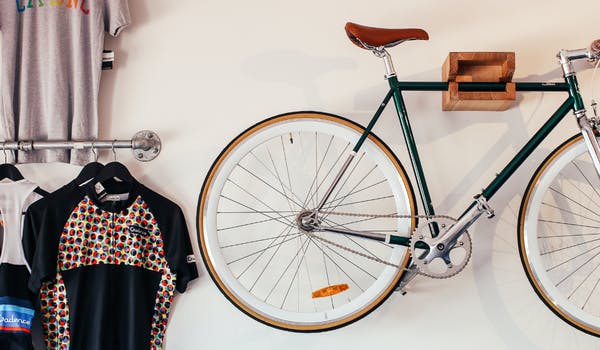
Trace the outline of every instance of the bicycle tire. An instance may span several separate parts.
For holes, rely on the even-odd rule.
[[[309,187],[303,203],[293,204],[300,198],[293,193],[301,182],[305,190],[311,180],[284,173],[286,167],[307,168],[314,182],[330,180],[341,163],[333,160],[345,153],[344,141],[351,149],[365,128],[347,119],[330,114],[315,112],[296,112],[276,116],[257,123],[233,139],[215,160],[206,177],[199,197],[197,211],[197,233],[202,256],[209,274],[221,292],[239,309],[256,320],[273,327],[296,332],[314,332],[335,329],[360,319],[375,309],[392,293],[404,270],[373,262],[323,243],[315,242],[298,232],[296,237],[267,245],[260,254],[267,261],[264,269],[251,272],[258,276],[251,286],[245,280],[249,267],[235,269],[232,265],[246,258],[248,253],[258,255],[248,247],[266,240],[261,235],[265,223],[284,226],[266,241],[297,230],[287,221],[295,216],[302,206],[313,207],[319,198],[309,199],[313,184]],[[327,204],[328,209],[357,209],[358,204],[340,195],[339,191],[354,188],[349,195],[374,191],[387,184],[392,197],[375,200],[378,212],[416,214],[414,192],[404,169],[389,147],[371,133],[352,164],[357,164],[347,177],[368,178],[372,181],[359,187],[343,178],[338,192],[334,191],[329,203],[337,202],[337,206]],[[408,248],[337,235],[326,237],[365,251],[406,268],[410,259]],[[286,274],[292,274],[281,306],[275,306],[275,301],[260,300],[266,291],[257,291],[256,284],[265,280],[274,281],[274,290]],[[348,278],[345,290],[315,301],[314,295],[308,300],[308,293],[317,289],[315,281],[324,276],[315,276],[322,271],[328,277],[326,287],[343,285],[334,281],[336,272],[338,280]],[[408,237],[416,225],[416,218],[410,219],[369,219],[374,228],[390,227]],[[375,278],[364,291],[349,275],[355,267],[368,271]],[[268,215],[251,210],[245,200],[263,204],[274,199],[281,203],[265,206],[270,211]],[[380,172],[384,179],[378,184],[371,179],[371,173],[364,175],[361,162],[369,167],[375,164],[374,173]],[[292,310],[287,300],[293,284],[308,289],[294,291],[298,310]],[[296,263],[295,273],[284,271],[280,276],[269,270]],[[353,219],[337,225],[350,227],[365,225],[365,219]],[[308,148],[309,160],[300,159],[292,166],[288,155],[305,156],[304,148]],[[328,184],[314,185],[315,190],[310,197],[319,197]],[[230,249],[249,248],[237,256],[240,260],[230,259]],[[268,216],[280,208],[294,209],[278,217]],[[231,193],[223,194],[233,189],[239,190],[241,199],[231,199]],[[280,248],[295,239],[300,248]],[[270,147],[275,144],[281,144],[282,154],[276,154]],[[262,176],[269,177],[276,184],[269,188],[267,180],[256,180]],[[242,243],[235,240],[255,234],[259,235]],[[313,303],[314,310],[300,310],[304,305]],[[333,148],[341,155],[332,157],[327,154]],[[253,215],[261,216],[263,220],[253,218],[249,225],[246,220]],[[373,210],[373,205],[363,201],[364,209]],[[269,259],[265,252],[269,249],[277,250]],[[321,152],[326,149],[324,157],[317,153],[322,140]],[[257,166],[251,171],[245,169],[249,164]],[[286,261],[271,264],[271,260],[282,259]],[[324,171],[319,175],[320,168],[329,169],[326,176]],[[285,252],[278,254],[286,250],[296,251],[295,255]],[[242,208],[242,213],[229,210]],[[353,277],[362,282],[366,277]],[[229,231],[227,236],[218,232]],[[314,148],[310,147],[314,135]],[[228,226],[218,226],[226,221]],[[248,182],[232,184],[242,180]],[[257,193],[250,194],[250,188]]]
[[[600,282],[600,252],[597,238],[600,233],[593,231],[600,227],[600,182],[582,136],[579,134],[572,137],[555,149],[540,165],[529,182],[522,201],[519,213],[518,236],[518,244],[521,261],[529,281],[538,296],[553,313],[572,326],[596,337],[600,336],[600,294],[598,289]]]

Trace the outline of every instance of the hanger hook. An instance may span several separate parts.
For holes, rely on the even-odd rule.
[[[97,162],[98,160],[98,153],[96,152],[95,145],[95,140],[92,140],[91,144],[91,148],[92,152],[94,155],[94,161]]]
[[[111,148],[113,153],[114,161],[118,160],[117,159],[115,148],[115,144],[116,140],[113,140],[112,143]]]

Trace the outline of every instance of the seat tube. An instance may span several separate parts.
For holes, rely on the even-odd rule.
[[[435,212],[432,203],[430,194],[416,145],[409,120],[406,108],[396,76],[389,76],[388,81],[393,91],[393,95],[394,101],[401,126],[407,148],[417,184],[425,212],[428,215],[435,215]],[[431,233],[435,236],[435,232]]]

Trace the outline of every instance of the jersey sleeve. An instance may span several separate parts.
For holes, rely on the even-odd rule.
[[[150,206],[150,210],[155,217],[162,236],[164,250],[166,259],[170,269],[175,275],[175,283],[177,291],[181,293],[185,292],[188,282],[198,277],[198,273],[185,218],[181,209],[178,205],[144,186],[142,186],[142,198],[147,201]]]
[[[128,0],[105,0],[104,5],[104,23],[105,31],[111,35],[115,37],[119,35],[122,30],[129,25],[131,21],[128,3]]]
[[[35,227],[39,227],[40,217],[36,213],[31,211],[31,206],[27,211],[24,217],[23,222],[23,229],[22,244],[25,258],[29,266],[32,266],[39,230]]]
[[[74,207],[74,204],[77,200],[75,193],[69,193],[65,190],[63,193],[51,194],[47,197],[31,205],[25,214],[23,230],[23,245],[26,259],[31,268],[31,274],[28,286],[31,291],[37,293],[40,288],[42,283],[55,277],[57,270],[57,255],[60,237],[65,224]]]
[[[188,231],[186,222],[183,213],[179,207],[173,210],[173,215],[167,231],[163,235],[163,239],[165,247],[165,252],[167,261],[171,269],[175,272],[176,278],[176,289],[181,293],[185,292],[188,282],[198,277],[197,269]]]

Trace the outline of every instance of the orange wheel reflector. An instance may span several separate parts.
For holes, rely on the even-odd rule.
[[[336,284],[338,285],[333,285],[325,287],[316,291],[312,292],[312,298],[317,298],[326,297],[338,294],[345,291],[349,289],[349,285],[347,284]]]

